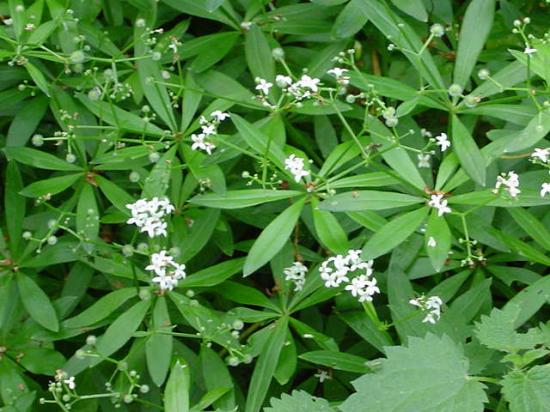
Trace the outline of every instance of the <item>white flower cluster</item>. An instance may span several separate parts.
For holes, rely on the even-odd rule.
[[[442,216],[446,213],[451,213],[452,211],[450,207],[448,205],[448,201],[445,199],[443,194],[434,194],[430,196],[432,197],[428,203],[428,205],[432,207],[437,209],[438,213],[438,216]]]
[[[150,263],[146,268],[146,270],[153,271],[156,276],[151,280],[155,283],[158,283],[161,290],[172,290],[177,285],[177,281],[186,277],[185,266],[184,264],[179,264],[175,262],[173,257],[169,255],[166,250],[162,250],[158,253],[154,253],[151,257]]]
[[[212,136],[217,135],[218,131],[218,127],[221,122],[230,117],[231,116],[227,113],[217,110],[210,113],[211,120],[207,120],[204,116],[200,117],[199,121],[201,125],[201,133],[191,135],[191,140],[193,141],[192,150],[200,150],[205,151],[208,155],[212,155],[212,150],[216,148],[215,144],[209,139]]]
[[[420,153],[418,154],[417,155],[417,159],[418,161],[417,166],[420,168],[430,168],[431,166],[430,162],[431,158],[431,155],[428,153]]]
[[[305,282],[305,276],[308,270],[307,267],[300,262],[296,261],[289,267],[284,269],[285,280],[292,282],[294,285],[294,291],[297,292],[303,289]]]
[[[535,148],[532,154],[531,153],[531,158],[533,161],[537,161],[542,163],[544,164],[548,164],[550,160],[550,148],[545,148],[543,149],[539,148]]]
[[[519,176],[513,171],[507,173],[503,173],[497,177],[495,188],[493,191],[494,193],[498,193],[501,187],[504,187],[504,189],[511,197],[516,198],[521,191],[519,188]]]
[[[144,199],[140,199],[132,204],[127,204],[126,206],[131,212],[132,217],[128,219],[127,224],[134,224],[139,228],[141,232],[147,232],[148,236],[151,238],[158,236],[167,236],[167,224],[163,218],[175,210],[174,206],[169,201],[167,198],[158,199],[160,198],[155,197],[150,200]]]
[[[304,169],[305,162],[303,158],[297,157],[292,153],[288,158],[285,159],[285,170],[289,170],[291,174],[292,174],[294,178],[296,183],[300,182],[301,178],[311,175],[309,171]]]
[[[319,92],[319,87],[320,79],[311,77],[304,73],[298,80],[294,81],[290,76],[282,75],[276,75],[275,82],[278,87],[292,99],[292,103],[296,103],[314,97],[315,94]],[[257,77],[255,79],[256,85],[255,89],[259,92],[258,98],[266,108],[274,109],[277,107],[268,101],[268,96],[273,84],[265,79]]]
[[[329,288],[334,287],[338,287],[343,283],[348,283],[344,289],[348,291],[355,297],[358,297],[359,302],[372,301],[373,297],[376,293],[380,293],[376,280],[373,276],[373,260],[366,262],[361,259],[361,250],[349,250],[347,255],[338,255],[329,258],[322,263],[319,270],[321,278],[325,281],[325,287]],[[349,280],[348,274],[352,274],[359,270],[364,270],[364,273]]]
[[[434,324],[440,319],[441,315],[441,306],[444,304],[440,297],[436,296],[427,297],[421,296],[415,299],[411,299],[409,302],[410,304],[418,307],[425,313],[425,317],[423,320],[424,323],[429,323]]]

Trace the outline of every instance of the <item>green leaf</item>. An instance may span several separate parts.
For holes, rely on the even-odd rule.
[[[226,261],[203,269],[194,273],[179,281],[179,286],[192,288],[197,287],[211,287],[223,282],[235,274],[241,271],[245,258],[239,258]]]
[[[190,229],[187,235],[183,237],[183,242],[179,245],[181,252],[180,260],[185,263],[200,252],[210,239],[218,222],[220,211],[217,209],[207,209],[202,211],[202,213],[199,217],[195,219],[193,225]]]
[[[164,397],[164,407],[166,412],[189,412],[189,395],[190,387],[189,368],[187,363],[182,359],[177,359],[171,370],[169,378],[167,382]]]
[[[264,229],[251,248],[244,264],[243,273],[245,277],[251,274],[271,260],[275,256],[288,240],[295,227],[304,205],[305,201],[305,196],[289,207],[278,216]]]
[[[183,100],[181,112],[181,124],[180,129],[182,132],[186,130],[191,123],[195,114],[200,103],[202,98],[202,94],[196,90],[199,88],[195,82],[192,72],[188,71],[186,75],[184,84],[185,88],[183,95]]]
[[[189,200],[189,203],[210,208],[229,209],[238,209],[245,208],[265,203],[291,198],[303,194],[301,191],[285,190],[246,189],[244,190],[230,190],[223,194],[214,193],[210,193],[202,195],[197,195]]]
[[[208,390],[212,391],[220,387],[229,388],[229,392],[216,401],[214,403],[215,407],[225,410],[230,410],[234,408],[235,404],[234,386],[232,378],[225,363],[222,360],[216,352],[204,345],[201,346],[200,358],[202,374],[205,378],[205,385]]]
[[[383,172],[371,172],[342,178],[330,183],[331,189],[344,188],[377,187],[385,187],[395,185],[399,183],[397,179]]]
[[[265,412],[307,412],[311,411],[322,412],[334,412],[334,410],[325,399],[314,397],[302,390],[294,390],[291,395],[287,394],[282,394],[280,399],[272,398],[270,399],[271,406],[264,409]]]
[[[544,341],[544,337],[539,329],[531,328],[525,333],[518,333],[515,331],[516,327],[516,321],[520,314],[521,308],[515,304],[507,304],[503,310],[494,308],[489,316],[482,315],[480,322],[476,324],[475,334],[481,343],[489,348],[512,353],[524,349],[531,349]]]
[[[453,115],[452,120],[452,138],[454,150],[462,166],[468,175],[477,183],[482,186],[485,186],[486,176],[485,160],[473,138],[467,129],[462,123],[457,116]]]
[[[464,17],[460,31],[456,61],[454,68],[454,83],[466,87],[472,71],[476,63],[490,32],[493,23],[495,8],[495,0],[473,0],[469,4]]]
[[[275,67],[270,46],[263,32],[257,24],[252,24],[250,28],[245,35],[245,55],[247,63],[251,73],[255,77],[259,77],[269,81],[273,81],[275,77]]]
[[[336,38],[344,38],[351,37],[362,29],[366,24],[368,20],[368,16],[363,12],[362,0],[351,0],[342,10],[336,18],[332,31],[332,36]]]
[[[83,328],[91,326],[101,321],[111,314],[127,301],[137,295],[137,291],[134,287],[115,290],[97,300],[89,307],[77,315],[62,322],[62,326],[65,328]]]
[[[550,404],[550,364],[534,366],[526,371],[518,370],[512,371],[503,378],[502,383],[502,392],[510,404],[510,412],[543,412],[547,411]]]
[[[321,210],[317,208],[318,201],[316,200],[311,202],[312,208],[313,221],[315,230],[321,241],[321,243],[335,253],[345,253],[349,248],[349,244],[346,232],[345,232],[337,218],[332,213]]]
[[[392,0],[392,3],[398,8],[407,14],[411,16],[420,21],[425,22],[428,20],[428,14],[422,0]]]
[[[168,189],[172,169],[171,168],[173,160],[178,146],[172,146],[167,152],[163,154],[154,166],[149,174],[145,179],[142,193],[142,197],[148,198],[157,197],[163,197]]]
[[[531,261],[543,264],[549,266],[550,264],[550,258],[547,254],[543,253],[534,247],[527,243],[520,240],[515,237],[505,233],[498,231],[496,234],[500,240],[515,252]]]
[[[262,349],[252,375],[248,392],[248,396],[246,401],[245,412],[259,412],[261,409],[268,391],[273,375],[275,371],[284,341],[287,335],[287,331],[288,317],[282,317],[275,323],[267,327],[271,328],[269,338]]]
[[[147,367],[152,380],[157,386],[161,386],[165,380],[169,370],[172,357],[172,352],[173,338],[169,334],[171,331],[171,322],[167,306],[166,300],[164,296],[160,296],[157,300],[154,306],[152,320],[153,332],[146,342],[145,347]]]
[[[6,225],[9,236],[9,242],[12,254],[15,256],[21,239],[22,227],[26,211],[26,200],[20,193],[23,184],[19,169],[15,162],[8,162],[6,169],[4,204],[5,209]]]
[[[96,176],[95,178],[98,183],[100,188],[103,193],[107,198],[115,207],[126,215],[130,215],[129,209],[125,206],[128,204],[134,203],[135,199],[120,187],[108,180],[100,176]]]
[[[513,138],[509,140],[509,144],[507,144],[504,150],[507,152],[519,152],[527,149],[541,141],[550,131],[550,114],[545,111],[541,111],[535,115],[526,127],[518,134],[514,133]]]
[[[163,135],[163,130],[157,126],[150,122],[147,122],[137,115],[122,109],[109,103],[101,101],[93,101],[84,95],[77,95],[77,98],[96,116],[103,121],[121,130],[125,130],[132,133],[150,135],[159,137]]]
[[[387,359],[381,361],[380,370],[366,375],[353,382],[356,392],[347,399],[339,408],[344,412],[370,411],[385,412],[395,412],[403,410],[404,404],[409,411],[459,411],[482,412],[487,398],[484,389],[484,385],[468,377],[468,362],[459,346],[446,336],[438,337],[429,333],[425,338],[410,337],[408,346],[397,346],[385,348]]]
[[[444,217],[437,216],[437,211],[433,210],[428,220],[425,236],[425,245],[427,253],[434,268],[438,272],[441,270],[449,254],[451,246],[451,233]],[[431,239],[436,242],[434,246],[431,242]]]
[[[541,246],[547,250],[550,250],[550,233],[542,223],[526,210],[522,208],[508,208],[507,211],[521,228]]]
[[[368,360],[359,356],[346,353],[324,350],[320,350],[318,351],[314,351],[303,353],[298,357],[304,360],[315,364],[329,367],[333,369],[356,373],[366,373],[370,371],[370,368],[366,364]]]
[[[59,331],[59,324],[55,310],[50,300],[44,291],[29,277],[22,273],[17,274],[17,284],[23,305],[33,320],[45,328],[55,332]]]
[[[415,204],[424,202],[424,198],[394,192],[372,191],[366,190],[364,191],[356,191],[341,193],[330,197],[319,205],[319,209],[336,212],[347,211],[382,210],[408,206]]]
[[[50,97],[48,82],[41,71],[37,67],[30,63],[25,63],[25,67],[32,79],[38,87],[46,96]]]
[[[284,170],[284,161],[286,156],[280,147],[275,144],[270,144],[270,139],[258,128],[241,117],[235,114],[231,114],[231,117],[240,135],[251,148],[261,156],[267,155],[267,158],[273,162],[280,170]]]
[[[77,207],[77,212],[76,223],[77,231],[84,237],[83,248],[90,254],[95,248],[95,244],[98,240],[99,228],[99,218],[100,220],[99,210],[97,205],[93,188],[90,184],[85,184],[80,195]]]
[[[120,315],[107,329],[104,334],[99,339],[96,347],[98,352],[105,357],[109,356],[125,345],[132,337],[141,324],[151,304],[151,300],[145,300],[137,303],[125,312]],[[94,363],[98,363],[100,361],[94,361]]]
[[[428,208],[422,208],[406,213],[394,219],[388,223],[370,238],[363,248],[363,259],[373,259],[390,251],[408,238],[421,225],[429,211]]]
[[[40,96],[27,101],[26,103],[20,111],[18,111],[10,125],[7,136],[6,146],[13,147],[20,147],[25,145],[40,123],[46,112],[48,107],[49,99],[44,96]]]
[[[20,191],[20,194],[27,197],[36,198],[47,194],[54,195],[60,193],[73,185],[78,180],[83,177],[83,173],[77,173],[75,174],[70,174],[37,181],[27,186]]]
[[[25,147],[6,147],[4,150],[8,158],[15,160],[21,163],[41,169],[64,171],[82,171],[82,168],[59,158],[51,154],[34,149]]]

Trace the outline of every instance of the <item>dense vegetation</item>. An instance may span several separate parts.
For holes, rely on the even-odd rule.
[[[550,325],[548,320],[550,227],[550,3],[539,0],[95,0],[8,0],[0,3],[0,179],[3,183],[0,225],[0,411],[140,411],[349,412],[445,411],[550,412]]]

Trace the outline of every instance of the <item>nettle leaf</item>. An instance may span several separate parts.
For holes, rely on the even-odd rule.
[[[527,371],[517,370],[513,371],[506,375],[502,381],[502,391],[506,399],[510,405],[510,412],[543,412],[547,411],[550,404],[550,365],[539,365],[529,369]]]
[[[315,397],[302,390],[296,390],[289,394],[282,394],[280,399],[275,398],[271,398],[271,407],[264,408],[264,412],[295,412],[300,411],[333,412],[335,411],[325,399]]]
[[[539,328],[531,328],[525,333],[518,333],[515,331],[516,327],[516,322],[521,312],[521,308],[515,304],[507,304],[503,310],[494,308],[489,316],[482,315],[480,322],[476,324],[476,335],[480,342],[489,348],[509,352],[515,352],[521,349],[529,349],[544,341],[544,337]]]
[[[482,412],[487,399],[483,384],[468,377],[468,362],[459,346],[446,336],[440,337],[428,333],[424,338],[410,337],[408,346],[395,346],[386,348],[387,359],[381,361],[380,370],[374,373],[367,374],[352,383],[357,391],[347,399],[339,408],[344,412],[370,411],[391,412],[401,411],[406,404],[406,410],[418,412],[463,411]]]

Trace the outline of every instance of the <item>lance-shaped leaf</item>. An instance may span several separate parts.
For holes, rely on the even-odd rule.
[[[288,240],[300,215],[306,198],[302,198],[284,211],[267,226],[262,232],[251,248],[244,265],[243,272],[243,276],[248,276],[271,260],[275,256]]]
[[[59,326],[57,316],[53,306],[50,300],[44,291],[29,277],[22,273],[17,274],[17,283],[21,299],[25,308],[33,320],[44,327],[55,332],[59,331]]]
[[[319,205],[319,209],[336,212],[347,211],[382,210],[408,206],[418,203],[424,202],[424,198],[393,192],[373,191],[365,190],[363,191],[354,191],[341,193],[331,197],[324,201]]]
[[[189,203],[210,208],[227,209],[239,209],[253,206],[269,202],[295,197],[303,193],[299,191],[287,190],[277,190],[252,189],[248,190],[236,190],[228,191],[224,194],[214,193],[210,193],[202,195],[198,195],[189,200]]]
[[[452,137],[453,147],[459,159],[460,163],[468,175],[477,183],[482,186],[485,186],[486,176],[485,160],[476,143],[468,130],[462,123],[457,116],[453,116],[452,121]]]
[[[189,401],[190,381],[188,364],[182,359],[178,359],[172,368],[165,390],[164,403],[165,412],[189,412]]]

